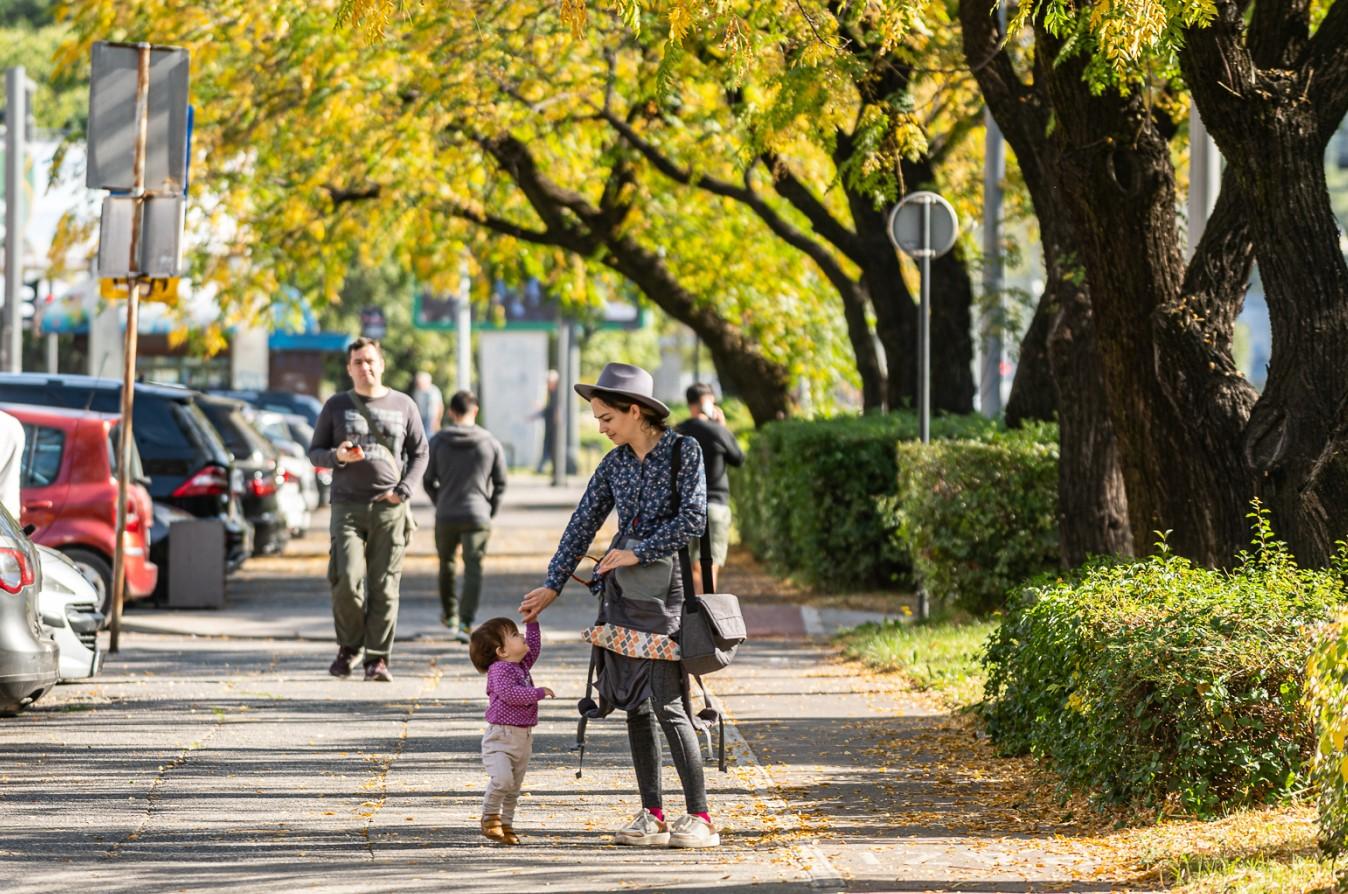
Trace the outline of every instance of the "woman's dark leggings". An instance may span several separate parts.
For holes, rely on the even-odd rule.
[[[683,704],[681,685],[682,670],[678,661],[653,660],[651,664],[651,698],[638,708],[627,713],[628,735],[643,808],[663,808],[661,780],[662,751],[656,731],[657,720],[669,747],[684,793],[688,813],[704,813],[708,811],[701,749],[693,726]]]

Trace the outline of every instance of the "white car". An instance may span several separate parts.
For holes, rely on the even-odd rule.
[[[75,564],[60,552],[38,545],[37,549],[43,577],[38,600],[39,617],[43,625],[52,635],[59,648],[59,676],[61,681],[91,677],[98,673],[105,657],[98,643],[97,633],[103,621],[103,614],[97,610],[98,598],[96,589]]]
[[[302,537],[309,527],[310,512],[320,504],[320,492],[315,468],[307,457],[306,446],[294,441],[285,415],[269,411],[255,411],[251,419],[258,429],[277,449],[279,456],[279,469],[285,479],[278,497],[292,535]]]

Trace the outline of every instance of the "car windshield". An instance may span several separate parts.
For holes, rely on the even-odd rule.
[[[313,428],[305,421],[298,419],[293,419],[289,421],[289,426],[292,438],[307,450],[313,440],[314,432]]]
[[[119,474],[120,425],[111,427],[108,438],[109,464],[113,478]],[[130,480],[135,481],[145,480],[145,476],[139,451],[133,438],[129,451]]]
[[[245,460],[252,452],[252,446],[232,417],[231,406],[208,402],[202,405],[203,411],[235,458]]]

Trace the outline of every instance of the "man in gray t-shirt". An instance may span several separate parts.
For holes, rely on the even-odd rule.
[[[468,642],[479,601],[483,562],[491,532],[491,521],[499,510],[506,486],[506,467],[503,448],[497,439],[476,424],[478,404],[475,396],[467,390],[454,393],[449,402],[450,423],[431,439],[429,460],[423,482],[426,492],[436,504],[435,537],[440,566],[438,579],[443,622],[459,642]],[[455,561],[461,545],[465,572],[461,600],[455,594]]]
[[[334,676],[348,677],[353,659],[364,649],[365,680],[391,681],[387,662],[396,627],[402,560],[413,526],[410,503],[413,482],[421,475],[427,460],[427,444],[420,414],[410,397],[383,386],[384,359],[378,341],[360,338],[347,347],[347,370],[356,386],[327,400],[315,426],[309,457],[315,466],[332,467],[329,579],[339,653],[329,669]]]

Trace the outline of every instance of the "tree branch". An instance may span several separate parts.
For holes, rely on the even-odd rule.
[[[532,230],[499,217],[475,210],[459,202],[451,201],[439,205],[440,210],[449,215],[487,228],[498,234],[534,244],[562,247],[567,247],[558,241],[547,231]]]
[[[862,251],[855,232],[842,224],[817,198],[809,187],[795,176],[785,161],[772,152],[765,152],[762,158],[772,177],[776,191],[809,220],[815,231],[856,263]]]
[[[322,187],[328,194],[335,209],[345,204],[376,199],[381,196],[382,188],[381,184],[373,184],[361,187],[340,187],[334,184],[326,184]]]
[[[1309,94],[1320,121],[1321,136],[1326,140],[1348,113],[1348,0],[1337,0],[1328,12],[1306,47],[1304,58],[1310,72],[1310,85]]]
[[[712,194],[731,199],[747,206],[782,240],[810,257],[838,290],[854,288],[854,284],[828,250],[782,218],[748,183],[748,171],[745,185],[741,186],[710,176],[698,174],[681,167],[639,134],[625,121],[608,111],[604,111],[599,115],[662,174],[674,182],[704,190]],[[826,220],[835,224],[826,209],[822,209]],[[807,214],[816,230],[820,231],[819,223]],[[827,240],[830,234],[820,232]]]
[[[1304,51],[1309,34],[1310,0],[1257,0],[1250,15],[1250,23],[1247,30],[1247,43],[1255,63],[1261,68],[1287,68]]]
[[[584,197],[573,191],[564,189],[541,176],[534,159],[522,142],[508,133],[482,139],[478,142],[496,161],[507,175],[516,183],[541,219],[550,235],[561,245],[583,254],[589,254],[598,247],[593,235],[566,218],[562,211],[569,210],[583,223],[600,216],[600,212],[587,202]]]

